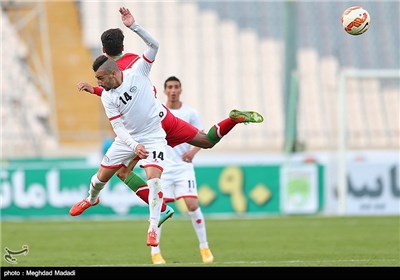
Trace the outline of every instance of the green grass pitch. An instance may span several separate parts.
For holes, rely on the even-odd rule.
[[[197,239],[188,217],[174,217],[164,224],[162,238],[160,242],[162,253],[167,262],[164,266],[182,266],[277,267],[379,267],[400,267],[400,216],[348,217],[298,216],[269,216],[253,218],[234,218],[218,219],[214,217],[206,217],[208,240],[215,259],[214,264],[202,264]],[[54,221],[23,220],[19,221],[1,221],[1,231],[2,267],[18,266],[29,267],[60,266],[64,267],[109,266],[140,267],[151,266],[150,248],[146,246],[146,234],[148,223],[146,219],[102,220],[93,220],[79,218]],[[5,248],[15,251],[21,250],[25,244],[29,246],[29,253],[14,256],[18,264],[11,264],[5,260]]]

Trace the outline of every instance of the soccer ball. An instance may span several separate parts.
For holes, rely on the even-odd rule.
[[[345,10],[342,15],[341,20],[342,25],[345,31],[349,34],[354,35],[358,35],[362,34],[368,30],[370,23],[370,16],[368,12],[363,8],[359,6],[352,6]]]

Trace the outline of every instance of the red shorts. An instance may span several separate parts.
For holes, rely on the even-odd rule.
[[[180,144],[185,143],[192,140],[196,135],[198,133],[198,129],[189,123],[175,116],[171,113],[169,109],[164,106],[167,112],[165,117],[162,121],[162,126],[166,134],[166,139],[169,146],[174,147]]]

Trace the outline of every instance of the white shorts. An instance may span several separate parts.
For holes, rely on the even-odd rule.
[[[163,194],[165,202],[171,202],[181,198],[189,197],[196,198],[198,197],[197,190],[197,184],[193,164],[189,163],[184,163],[180,164],[173,164],[175,165],[168,164],[166,165],[161,177],[163,189]]]
[[[105,168],[114,168],[127,167],[133,158],[137,157],[136,153],[128,145],[123,142],[119,140],[115,140],[107,151],[103,158],[101,162],[101,166]],[[147,144],[143,144],[148,152],[149,152],[149,156],[145,159],[141,159],[139,162],[141,167],[154,166],[163,171],[164,165],[165,156],[166,142],[164,141]]]

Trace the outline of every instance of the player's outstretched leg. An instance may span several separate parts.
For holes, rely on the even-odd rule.
[[[262,115],[257,112],[253,111],[240,111],[235,109],[230,112],[229,117],[214,125],[210,128],[206,135],[209,142],[213,144],[212,146],[208,147],[209,148],[216,144],[238,124],[241,123],[261,123],[264,119]]]

